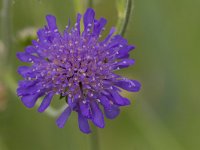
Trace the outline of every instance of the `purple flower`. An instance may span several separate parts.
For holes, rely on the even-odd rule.
[[[135,80],[131,80],[116,74],[115,71],[133,65],[135,61],[129,58],[129,52],[134,49],[134,46],[128,44],[127,40],[119,35],[113,35],[116,29],[112,28],[106,39],[100,40],[102,30],[103,31],[107,21],[103,17],[96,21],[94,9],[88,8],[83,17],[84,30],[81,34],[80,28],[81,14],[77,14],[77,20],[74,26],[70,30],[70,22],[62,34],[58,30],[55,17],[48,14],[46,18],[48,25],[38,30],[38,40],[32,41],[32,45],[25,48],[25,52],[21,52],[17,53],[17,57],[23,62],[31,63],[31,66],[23,66],[19,67],[18,72],[25,79],[19,82],[17,93],[20,96],[23,103],[27,108],[32,108],[40,97],[45,96],[38,110],[39,112],[43,112],[49,106],[54,95],[59,95],[66,98],[66,108],[57,120],[56,123],[60,128],[64,127],[67,120],[72,111],[76,111],[78,115],[79,128],[83,133],[91,133],[88,120],[91,120],[98,128],[104,128],[104,118],[101,108],[103,108],[105,116],[110,119],[113,119],[119,115],[120,111],[119,107],[129,105],[130,101],[119,94],[122,89],[132,92],[136,92],[140,90],[140,83]]]

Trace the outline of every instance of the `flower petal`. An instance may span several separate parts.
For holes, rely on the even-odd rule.
[[[79,127],[82,132],[87,134],[91,132],[89,124],[87,118],[85,118],[79,111],[78,115],[78,119]]]
[[[114,91],[112,91],[111,94],[113,98],[113,100],[117,105],[122,106],[130,105],[130,101],[126,98],[122,97],[118,92]]]
[[[17,55],[18,59],[22,61],[23,62],[38,62],[41,60],[37,57],[29,54],[30,53],[24,52],[18,52]]]
[[[92,120],[94,124],[100,128],[104,128],[105,124],[104,122],[104,118],[102,112],[99,107],[97,103],[95,102],[91,102],[92,114]]]
[[[67,100],[69,107],[73,110],[77,105],[78,99],[73,99],[69,97],[68,96],[68,100]]]
[[[77,17],[76,23],[76,27],[78,34],[79,36],[80,34],[80,23],[82,15],[80,14],[78,14]]]
[[[141,86],[141,85],[138,81],[134,80],[130,80],[126,78],[121,78],[123,79],[120,79],[114,83],[115,85],[125,90],[132,92],[138,92],[140,90]]]
[[[107,97],[102,95],[102,96],[99,97],[100,101],[100,102],[103,106],[105,108],[109,109],[111,106],[111,104],[108,98]]]
[[[100,18],[99,20],[95,22],[93,31],[93,35],[98,36],[99,36],[105,25],[106,25],[107,21],[105,18]]]
[[[26,107],[31,108],[34,106],[39,97],[40,97],[44,94],[42,93],[36,93],[38,94],[30,95],[22,96],[21,100]]]
[[[101,96],[100,98],[100,102],[103,106],[104,108],[104,112],[107,118],[109,119],[113,119],[119,115],[120,111],[119,107],[116,105],[115,105],[110,101],[109,100],[106,96]]]
[[[135,48],[135,47],[131,45],[127,45],[125,46],[124,46],[121,48],[120,49],[118,52],[118,55],[117,53],[116,58],[120,59],[124,58],[128,58],[129,56],[129,54],[128,53]]]
[[[38,112],[44,112],[48,106],[49,106],[54,95],[54,93],[52,92],[48,94],[47,94],[43,100],[39,108],[38,107]]]
[[[33,86],[38,82],[34,80],[35,81],[23,80],[22,80],[18,82],[19,88],[21,87],[26,88]]]
[[[111,105],[111,107],[109,108],[105,108],[104,106],[104,111],[107,118],[109,119],[113,119],[117,117],[119,115],[120,111],[119,107],[115,105]]]
[[[128,67],[134,64],[135,62],[135,60],[131,59],[124,59],[121,61],[116,63],[114,69],[120,69]]]
[[[71,109],[70,107],[67,107],[59,117],[56,121],[56,123],[59,128],[63,128],[67,121],[70,115],[72,110]]]
[[[120,35],[114,35],[116,36],[112,37],[111,42],[110,40],[109,48],[119,47],[122,46],[127,45],[127,43],[128,43],[126,39],[125,39]]]
[[[95,13],[93,9],[92,8],[88,8],[85,13],[84,16],[84,20],[83,18],[84,24],[85,29],[87,29],[90,23],[92,25],[94,21]]]
[[[46,32],[45,34],[46,30],[42,29],[39,29],[37,32],[38,38],[40,42],[43,42],[48,39],[46,37]]]
[[[21,66],[18,68],[18,72],[21,76],[22,74],[22,77],[29,77],[27,76],[32,75],[30,74],[32,70],[31,71],[31,67],[27,66]]]
[[[35,93],[40,93],[41,90],[42,92],[42,88],[41,83],[37,84],[34,84],[28,87],[29,88],[25,87],[20,86],[22,87],[18,87],[17,92],[18,96],[33,95],[37,94]]]
[[[53,31],[57,30],[56,19],[53,15],[47,15],[46,18],[48,25],[50,30]]]
[[[33,46],[27,46],[25,49],[26,52],[32,54],[33,53],[37,53],[37,49]]]
[[[79,101],[80,110],[83,116],[89,118],[90,116],[90,106],[88,102],[84,103],[83,102],[82,100],[80,103]]]

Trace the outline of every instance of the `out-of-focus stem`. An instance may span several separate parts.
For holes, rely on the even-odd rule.
[[[93,150],[100,150],[99,143],[98,128],[95,126],[93,126],[91,135],[90,136],[90,149]]]
[[[93,0],[88,0],[84,1],[80,0],[73,0],[75,12],[77,13],[78,12],[82,14],[84,13],[85,9],[85,7],[90,8],[94,7],[93,6]]]
[[[124,36],[126,29],[130,19],[130,16],[132,8],[132,1],[134,0],[126,0],[126,4],[124,6],[125,0],[117,0],[119,1],[118,4],[117,8],[118,10],[118,15],[117,30],[117,34],[119,34],[123,36]]]
[[[5,50],[4,59],[0,61],[3,61],[3,64],[8,63],[6,62],[10,61],[9,57],[11,56],[10,54],[12,41],[11,30],[11,0],[3,0],[2,3],[3,1],[1,16],[1,22],[2,30],[1,28],[2,36],[2,40],[5,46]]]
[[[78,0],[73,0],[75,12],[77,13],[81,13],[81,15],[84,11],[84,7],[86,3],[85,2],[81,0],[82,1]]]
[[[91,8],[93,7],[93,0],[88,0],[88,7]]]

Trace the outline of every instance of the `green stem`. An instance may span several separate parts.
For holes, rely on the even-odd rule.
[[[2,32],[2,40],[5,45],[5,49],[4,60],[0,60],[5,64],[10,61],[10,54],[12,41],[11,30],[11,0],[3,0],[2,14],[1,18]]]
[[[77,0],[73,0],[74,4],[74,8],[76,13],[83,13],[84,11],[85,2],[83,1]]]
[[[121,8],[123,9],[119,8],[120,7],[122,6],[118,6],[118,14],[119,14],[118,17],[119,18],[117,24],[117,34],[119,34],[123,36],[124,36],[126,29],[130,19],[130,16],[132,8],[132,0],[127,0],[126,3],[126,4],[125,8]]]
[[[93,7],[93,0],[88,0],[88,7],[91,8]]]
[[[92,132],[90,136],[90,142],[91,148],[90,146],[91,150],[100,150],[99,143],[98,128],[97,127],[92,125],[93,127]]]

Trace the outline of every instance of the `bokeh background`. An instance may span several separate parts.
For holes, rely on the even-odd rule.
[[[120,116],[113,120],[106,120],[106,127],[99,130],[100,145],[102,150],[200,150],[200,96],[199,92],[200,88],[200,0],[134,0],[134,10],[130,17],[130,21],[127,28],[125,35],[130,44],[134,44],[137,48],[131,53],[131,57],[136,60],[136,65],[119,73],[131,78],[138,79],[142,84],[142,90],[138,93],[124,93],[132,100],[132,105],[128,107],[122,108]],[[56,16],[61,31],[67,23],[69,18],[74,21],[77,11],[85,12],[86,6],[83,1],[63,0],[13,0],[10,12],[12,17],[10,22],[12,43],[9,54],[10,58],[0,69],[0,150],[88,150],[90,146],[89,144],[90,136],[81,133],[78,128],[76,113],[72,114],[64,129],[59,129],[55,123],[55,118],[42,114],[38,113],[36,108],[29,110],[23,106],[19,99],[9,86],[16,82],[21,78],[16,72],[17,68],[20,64],[15,55],[17,51],[23,51],[25,45],[30,39],[23,40],[23,34],[31,34],[35,28],[42,27],[45,23],[45,15],[50,13]],[[117,0],[94,0],[94,7],[97,17],[103,16],[108,19],[107,32],[109,28],[116,25],[118,18],[116,6],[115,4]],[[8,68],[14,78],[8,82],[1,76],[6,73]],[[3,43],[0,41],[0,55],[3,56]],[[4,38],[1,29],[0,36],[2,42]],[[2,11],[2,4],[3,0],[0,0],[0,8]]]

